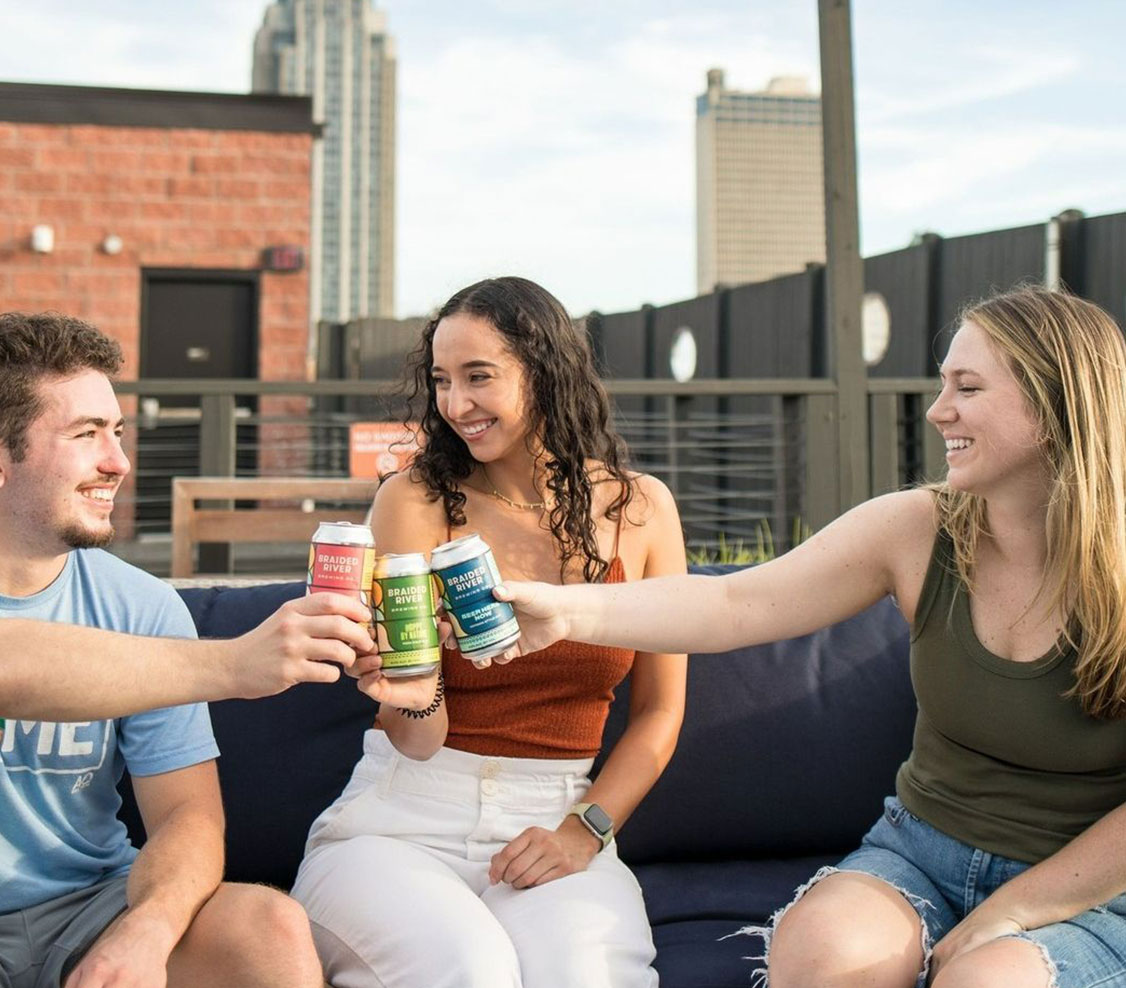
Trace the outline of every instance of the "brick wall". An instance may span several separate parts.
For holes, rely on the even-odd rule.
[[[53,309],[87,319],[120,343],[127,359],[122,378],[138,377],[141,309],[142,268],[258,269],[263,247],[278,244],[301,245],[309,253],[311,213],[310,169],[313,137],[311,133],[54,123],[0,122],[0,309],[35,311]],[[261,273],[259,305],[259,377],[264,380],[304,380],[310,311],[308,271],[290,273]],[[260,472],[277,474],[305,469],[301,427],[278,425],[262,427]],[[263,415],[302,415],[308,404],[302,399],[262,399]],[[46,255],[30,250],[31,228],[46,223],[54,229],[54,250]],[[123,248],[116,256],[105,253],[101,245],[109,233],[121,237]],[[128,538],[134,529],[128,510],[115,514],[120,534]],[[127,417],[136,411],[133,398],[121,401]]]
[[[311,134],[0,122],[0,298],[5,309],[37,310],[56,309],[87,319],[120,342],[127,356],[126,377],[136,377],[138,369],[142,267],[257,269],[262,248],[281,243],[309,246]],[[308,274],[304,271],[261,275],[259,343],[260,376],[264,379],[304,378],[308,320]],[[55,248],[49,255],[30,251],[30,229],[41,222],[54,227]],[[101,251],[102,240],[111,232],[123,240],[122,252],[112,256]]]

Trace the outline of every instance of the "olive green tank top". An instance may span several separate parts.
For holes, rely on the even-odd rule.
[[[910,671],[919,707],[911,755],[897,772],[897,796],[910,812],[959,840],[992,853],[1032,863],[1049,856],[1126,799],[1126,721],[1097,720],[1084,714],[1078,699],[1062,697],[1074,684],[1075,651],[1060,644],[1035,661],[1017,662],[997,657],[982,645],[973,631],[968,595],[956,572],[950,536],[938,533],[920,596],[912,637]]]

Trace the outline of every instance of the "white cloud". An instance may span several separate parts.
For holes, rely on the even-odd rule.
[[[859,89],[858,103],[863,109],[863,124],[867,126],[904,118],[913,119],[942,111],[967,108],[1026,93],[1058,83],[1076,75],[1083,66],[1080,57],[1073,52],[1002,48],[997,46],[978,45],[959,50],[956,56],[939,58],[928,64],[927,71],[895,77],[891,73],[874,72],[876,84]],[[893,63],[902,69],[902,61]]]
[[[150,88],[246,92],[249,88],[252,39],[266,4],[256,0],[203,0],[187,4],[115,2],[89,4],[63,0],[45,0],[36,4],[7,3],[0,6],[0,62],[6,80]]]
[[[1126,131],[1081,125],[1047,124],[1031,129],[1013,123],[969,138],[962,129],[953,127],[906,130],[887,128],[867,132],[862,156],[861,198],[865,206],[864,252],[875,253],[905,245],[910,232],[927,229],[949,235],[1041,222],[1065,208],[1076,207],[1094,213],[1126,209],[1121,173],[1126,159]]]
[[[399,49],[397,295],[402,314],[425,309],[476,277],[505,270],[523,272],[548,284],[577,313],[594,307],[610,311],[690,297],[694,292],[694,99],[704,88],[707,68],[723,67],[730,88],[760,89],[773,74],[805,74],[818,86],[817,5],[806,1],[751,5],[739,0],[700,0],[692,11],[676,0],[379,0]],[[915,229],[968,232],[1043,220],[1065,205],[1106,212],[1126,208],[1120,175],[1126,162],[1126,113],[1118,96],[1126,87],[1118,46],[1126,7],[1080,0],[1067,7],[1041,0],[913,5],[896,0],[853,0],[864,243],[868,251],[903,245]],[[39,0],[35,3],[0,2],[0,70],[6,79],[245,92],[249,85],[252,40],[268,0],[205,0],[176,4],[136,0]]]
[[[905,215],[934,204],[957,199],[983,182],[1011,175],[1030,165],[1043,155],[1049,147],[1046,135],[1017,132],[986,134],[968,143],[959,135],[931,131],[910,133],[899,132],[885,137],[882,147],[910,153],[906,160],[885,161],[863,173],[861,191],[865,204],[876,205],[883,211]],[[876,137],[872,143],[882,144]]]
[[[641,25],[635,35],[608,39],[604,46],[589,50],[543,34],[534,37],[466,36],[431,54],[426,66],[401,63],[399,308],[413,312],[434,304],[433,283],[455,287],[499,270],[534,271],[576,311],[627,309],[646,301],[665,302],[694,294],[694,97],[704,89],[707,67],[728,66],[728,85],[737,86],[751,64],[759,78],[745,85],[759,87],[773,74],[814,73],[807,45],[770,45],[768,37],[739,30],[749,19],[720,15],[653,19]]]

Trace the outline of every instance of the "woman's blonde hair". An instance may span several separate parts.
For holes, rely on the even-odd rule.
[[[1038,288],[1019,288],[968,306],[960,319],[980,327],[1011,368],[1038,423],[1040,441],[1052,478],[1047,518],[1048,555],[1040,595],[1067,615],[1066,638],[1077,651],[1076,683],[1069,695],[1078,696],[1087,714],[1102,718],[1126,718],[1126,344],[1113,318],[1095,304],[1067,294]],[[935,485],[939,522],[952,536],[958,573],[967,587],[972,587],[977,545],[988,533],[983,498],[942,483]]]

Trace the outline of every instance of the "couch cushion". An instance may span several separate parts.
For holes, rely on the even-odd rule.
[[[619,834],[619,851],[627,862],[718,861],[837,854],[849,850],[879,813],[882,797],[892,790],[895,769],[909,749],[914,707],[907,670],[907,629],[893,603],[887,599],[854,618],[804,638],[690,659],[687,710],[679,744],[670,766]],[[255,701],[226,701],[212,705],[212,716],[222,755],[218,763],[228,819],[228,876],[235,881],[266,881],[286,888],[292,882],[311,820],[339,794],[361,752],[362,738],[376,707],[345,676],[337,685],[301,685],[279,696]],[[229,637],[248,631],[305,589],[301,582],[248,588],[182,589],[202,637]],[[624,730],[628,707],[628,680],[618,692],[606,727],[606,751]],[[138,835],[135,807],[122,812]],[[742,901],[736,911],[740,917],[760,907]]]
[[[221,754],[218,766],[226,814],[227,880],[247,882],[264,882],[288,889],[293,882],[312,820],[339,795],[362,751],[362,735],[373,719],[377,706],[355,688],[355,681],[345,676],[335,684],[303,684],[277,696],[250,701],[230,700],[210,704],[212,721]],[[304,583],[286,583],[247,588],[193,588],[180,590],[202,637],[234,637],[258,625],[286,601],[304,594]],[[129,796],[122,815],[136,836],[141,828]]]
[[[891,598],[887,598],[852,618],[802,638],[690,658],[686,712],[679,742],[669,766],[619,834],[620,854],[629,863],[698,859],[772,858],[849,851],[881,812],[882,798],[893,791],[895,770],[909,752],[915,709],[908,668],[908,629]],[[628,680],[613,703],[604,741],[605,753],[625,727],[628,708]],[[695,572],[728,572],[732,567],[697,567]]]
[[[357,690],[353,679],[344,675],[336,684],[302,684],[280,695],[252,701],[230,700],[211,704],[212,721],[220,749],[219,772],[227,813],[228,880],[261,881],[289,889],[300,863],[308,830],[314,818],[340,794],[362,752],[362,736],[373,720],[378,706]],[[254,627],[287,601],[306,592],[302,582],[249,588],[215,588],[211,591],[182,590],[202,637],[230,637]]]
[[[760,959],[764,952],[764,941],[759,935],[732,935],[732,925],[728,920],[696,919],[654,926],[653,934],[657,955],[654,965],[659,974],[661,988],[747,988],[751,983],[751,973],[762,965]]]
[[[791,900],[796,889],[807,881],[823,866],[837,864],[841,855],[815,855],[783,859],[704,861],[671,861],[635,865],[633,870],[642,888],[650,921],[654,926],[698,918],[725,919],[736,928],[749,923],[763,923],[776,911]]]

